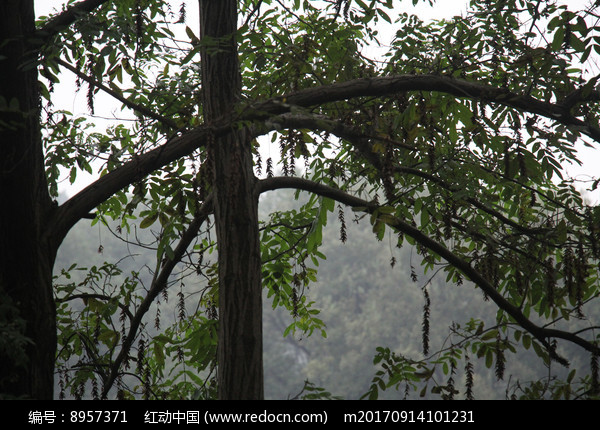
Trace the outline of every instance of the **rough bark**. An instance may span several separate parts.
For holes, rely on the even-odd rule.
[[[208,150],[213,176],[214,208],[219,257],[219,327],[218,364],[218,399],[259,399],[263,398],[261,268],[258,223],[258,201],[254,191],[255,178],[253,174],[250,137],[247,132],[233,128],[229,134],[209,139]],[[204,98],[202,107],[205,120],[209,125],[231,113],[239,99],[241,85],[235,37],[237,26],[236,0],[200,0],[200,31],[203,48],[201,52],[202,78]]]
[[[2,201],[0,215],[0,324],[3,340],[0,344],[0,396],[47,399],[53,396],[53,375],[56,344],[55,311],[52,292],[52,268],[55,252],[48,244],[45,227],[52,208],[44,173],[39,116],[39,95],[37,84],[36,58],[31,50],[34,27],[33,0],[11,0],[0,3],[0,59],[0,95],[10,111],[4,113],[0,127],[0,170]],[[19,341],[21,335],[30,340],[25,343]]]

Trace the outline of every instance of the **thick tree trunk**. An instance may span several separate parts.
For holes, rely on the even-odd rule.
[[[0,211],[0,333],[0,397],[53,398],[53,376],[56,345],[55,310],[52,292],[52,266],[55,252],[47,246],[45,226],[52,206],[48,194],[44,171],[39,118],[39,94],[37,82],[36,57],[32,54],[30,36],[34,29],[34,17],[33,0],[8,0],[0,3],[0,95],[5,109],[8,104],[9,112],[4,112],[0,126],[0,181],[2,205]],[[23,343],[23,335],[30,341]]]
[[[229,135],[216,139],[208,145],[209,157],[213,174],[214,205],[219,257],[219,332],[218,363],[218,391],[220,399],[259,399],[263,398],[261,267],[258,224],[257,197],[254,192],[255,181],[250,140],[244,131],[232,129]],[[237,26],[236,0],[200,0],[200,11],[201,41],[205,44],[202,50],[203,111],[206,122],[210,123],[223,115],[231,113],[240,96],[241,84],[235,37]]]

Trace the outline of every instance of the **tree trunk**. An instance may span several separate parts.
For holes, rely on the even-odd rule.
[[[52,291],[52,268],[55,252],[46,244],[47,222],[52,207],[45,178],[40,130],[38,83],[36,57],[31,48],[32,41],[28,39],[34,29],[34,15],[33,0],[8,0],[0,3],[0,94],[3,111],[8,106],[9,110],[4,112],[0,124],[0,184],[2,196],[2,207],[0,211],[0,340],[0,396],[50,399],[53,395],[53,379],[56,343],[55,310]],[[23,336],[30,340],[26,343]]]
[[[251,142],[244,130],[233,129],[226,137],[216,139],[208,145],[208,157],[213,174],[214,205],[219,257],[219,328],[218,365],[218,387],[219,399],[263,399],[262,329],[261,268],[258,223],[258,200],[254,192],[256,179],[253,173]],[[237,28],[236,0],[200,0],[200,32],[203,45],[201,53],[203,93],[204,99],[202,107],[205,121],[209,124],[218,118],[231,112],[240,97],[241,83],[235,36]]]

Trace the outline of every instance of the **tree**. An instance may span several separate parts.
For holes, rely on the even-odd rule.
[[[0,392],[12,397],[52,398],[55,359],[58,355],[60,372],[69,373],[67,356],[79,357],[68,384],[74,391],[91,382],[99,397],[130,395],[123,378],[134,372],[146,396],[212,395],[211,372],[216,364],[219,399],[262,399],[262,289],[296,318],[287,331],[323,331],[323,322],[302,291],[313,279],[320,260],[321,229],[337,205],[350,207],[369,222],[378,240],[390,233],[398,245],[412,245],[424,258],[425,269],[446,271],[448,282],[471,281],[499,309],[492,328],[472,320],[455,332],[462,337],[442,358],[452,370],[464,351],[473,350],[501,375],[506,354],[518,345],[533,347],[543,360],[568,364],[560,345],[571,342],[590,354],[591,370],[580,386],[586,396],[598,394],[598,329],[584,314],[598,294],[597,270],[600,211],[584,201],[575,181],[564,176],[564,163],[577,162],[575,144],[594,145],[600,138],[593,56],[599,51],[595,4],[574,11],[558,2],[472,0],[467,15],[429,24],[401,11],[405,4],[389,1],[199,1],[200,32],[186,26],[185,5],[175,14],[168,2],[137,0],[88,0],[68,2],[64,11],[36,23],[32,0],[16,0],[2,3],[2,188],[1,235],[2,343]],[[134,271],[117,285],[109,281],[121,273],[113,265],[91,268],[84,282],[53,285],[52,270],[58,249],[72,226],[88,217],[109,227],[116,220],[118,233],[133,237],[138,228],[158,227],[153,246],[157,257],[148,282]],[[120,123],[100,132],[88,130],[85,120],[53,108],[53,88],[65,72],[74,74],[79,85],[86,85],[89,111],[93,113],[98,92],[106,93],[135,114],[130,127]],[[208,311],[184,315],[168,330],[152,336],[146,328],[149,309],[179,286],[179,299],[186,299],[182,275],[191,272],[207,280],[198,305]],[[284,188],[304,191],[311,196],[297,211],[277,212],[264,223],[257,217],[260,194]],[[383,347],[377,360],[392,365],[377,377],[388,387],[410,378],[428,378],[422,363],[406,363]],[[82,170],[92,172],[94,162],[100,163],[100,177],[64,203],[56,205],[57,185],[65,171],[72,184]],[[384,57],[369,60],[363,50],[378,41],[377,25],[387,21],[397,31]],[[263,167],[258,138],[268,135],[280,145],[279,177],[270,156]],[[181,374],[195,381],[195,389],[163,374],[167,361],[176,357],[188,366]],[[217,249],[218,261],[206,267],[203,256]],[[450,398],[455,390],[449,383],[435,389]],[[424,318],[423,349],[428,352],[427,318]],[[173,32],[176,25],[185,29],[185,42]],[[296,176],[297,160],[305,161],[302,173]],[[81,298],[85,308],[68,307]],[[216,238],[206,227],[214,220]]]

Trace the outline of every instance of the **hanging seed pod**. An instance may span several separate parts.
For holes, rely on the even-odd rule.
[[[158,330],[160,330],[160,301],[157,301],[157,306],[155,318],[154,323],[154,327]]]
[[[94,378],[96,377],[92,378],[92,393],[91,391],[92,400],[99,400],[99,391],[98,382],[96,378]]]
[[[424,286],[423,291],[424,301],[422,327],[422,341],[423,351],[424,355],[428,355],[429,351],[430,322],[430,311],[431,303],[430,299],[429,294],[426,288]]]
[[[143,38],[144,34],[144,19],[143,8],[140,0],[136,0],[135,9],[135,29],[136,37],[138,41]]]
[[[496,354],[495,373],[498,380],[502,380],[504,375],[506,359],[504,353],[503,342],[500,337],[499,332],[496,339]]]
[[[87,106],[91,115],[94,115],[95,111],[94,108],[94,93],[95,95],[94,87],[91,83],[90,85],[89,83],[88,88],[86,95]]]
[[[466,359],[465,370],[465,377],[466,381],[465,386],[465,394],[466,400],[474,400],[473,387],[474,389],[474,369],[473,365],[470,360],[468,355],[464,358]]]
[[[531,190],[530,193],[530,207],[534,207],[536,205],[537,201],[536,192],[533,190]]]
[[[177,21],[175,22],[178,23],[185,23],[186,19],[186,3],[184,2],[182,2],[180,6],[179,12],[179,16]]]
[[[142,375],[143,374],[145,358],[146,348],[145,341],[143,337],[141,337],[138,343],[137,363],[136,370],[136,371],[138,375]]]
[[[261,176],[262,174],[262,158],[260,152],[257,151],[255,155],[256,159],[255,165],[256,173],[257,176]]]
[[[299,316],[298,307],[299,303],[299,299],[298,297],[296,288],[293,288],[292,291],[292,297],[293,313],[293,317],[296,318]]]
[[[415,269],[413,265],[411,265],[411,274],[410,274],[412,282],[416,282],[418,281],[418,277],[415,271]]]
[[[185,306],[185,298],[183,292],[180,290],[177,295],[178,295],[178,303],[177,307],[178,311],[178,317],[180,321],[184,320],[186,315]]]
[[[185,356],[184,350],[183,349],[181,345],[177,345],[176,349],[176,353],[177,359],[180,364],[184,362]]]
[[[346,243],[347,239],[347,229],[344,216],[344,211],[342,206],[338,204],[338,219],[340,223],[340,239],[342,243]]]
[[[450,367],[450,376],[447,382],[446,389],[447,387],[447,392],[443,397],[444,400],[454,400],[454,395],[457,391],[455,390],[454,381],[454,377],[456,370],[456,366],[454,360],[451,360]]]

